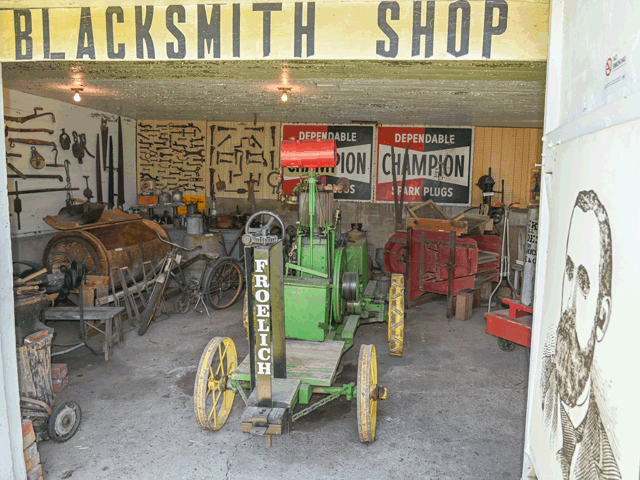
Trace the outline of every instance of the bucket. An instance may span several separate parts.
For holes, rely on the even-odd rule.
[[[186,230],[188,235],[202,235],[204,232],[204,228],[203,217],[200,215],[192,215],[186,217]]]

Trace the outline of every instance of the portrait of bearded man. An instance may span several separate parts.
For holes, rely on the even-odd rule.
[[[596,345],[603,340],[611,317],[612,303],[611,287],[612,281],[612,244],[611,231],[607,212],[594,191],[579,191],[571,216],[566,247],[560,318],[556,331],[548,337],[544,347],[542,363],[542,408],[545,422],[552,440],[561,439],[561,447],[556,454],[564,480],[615,480],[621,478],[619,467],[601,416],[601,408],[596,397],[593,382],[593,367]]]

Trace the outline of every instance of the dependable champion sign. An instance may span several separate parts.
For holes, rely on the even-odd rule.
[[[67,60],[216,60],[298,59],[339,60],[359,59],[414,60],[488,60],[546,61],[549,3],[538,0],[482,0],[271,2],[249,2],[241,0],[235,3],[153,6],[120,5],[87,7],[20,8],[0,10],[0,61]]]
[[[378,160],[376,194],[376,200],[382,202],[394,201],[393,169],[396,173],[396,190],[401,194],[403,171],[407,171],[404,192],[404,202],[422,202],[430,199],[440,204],[470,204],[471,194],[473,128],[453,127],[380,127],[378,131]]]

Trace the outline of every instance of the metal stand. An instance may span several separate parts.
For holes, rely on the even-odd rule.
[[[505,210],[501,248],[499,279],[497,285],[491,293],[488,304],[488,312],[491,312],[491,305],[493,296],[498,291],[504,279],[515,294],[515,289],[509,277],[510,261],[509,244],[510,246],[510,220],[509,220],[511,205],[509,205]]]

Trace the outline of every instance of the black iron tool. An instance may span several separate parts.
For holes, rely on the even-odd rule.
[[[122,127],[121,121],[121,117],[118,117],[118,189],[117,194],[118,202],[118,206],[123,207],[125,202],[124,183],[124,151]]]
[[[83,134],[79,134],[79,140],[85,153],[92,158],[96,159],[95,158],[95,156],[90,153],[86,146],[87,141],[86,140],[86,134],[82,133]]]
[[[260,127],[245,127],[245,130],[247,130],[259,132],[264,132],[264,126]]]
[[[96,188],[97,202],[103,202],[102,181],[101,175],[102,173],[102,169],[100,155],[100,135],[98,132],[96,140]]]
[[[7,167],[16,173],[18,177],[22,178],[23,179],[27,179],[27,176],[24,174],[12,164],[9,162],[7,162]]]
[[[83,146],[80,142],[77,132],[73,131],[72,134],[74,142],[72,146],[72,151],[73,155],[78,161],[78,163],[82,164],[85,151]]]
[[[46,175],[34,174],[21,175],[15,174],[9,174],[8,173],[7,178],[11,178],[34,179],[56,179],[60,181],[62,183],[63,179],[61,175],[50,175],[44,174]]]
[[[103,171],[107,171],[107,155],[108,133],[108,126],[106,118],[101,118],[101,142],[102,146],[103,166]]]
[[[21,229],[20,214],[22,211],[22,203],[18,193],[18,181],[15,181],[15,188],[14,211],[16,215],[17,219],[18,229],[19,231]]]
[[[275,126],[271,126],[270,128],[271,132],[272,146],[276,147],[275,146],[275,136],[276,128]]]
[[[87,200],[88,203],[93,197],[93,193],[89,186],[88,182],[89,176],[84,175],[86,176],[82,176],[85,178],[87,187],[84,189],[83,194]]]
[[[68,134],[66,133],[64,128],[61,128],[61,133],[59,137],[59,141],[62,149],[65,150],[69,150],[71,146],[71,140]]]
[[[51,115],[53,124],[55,122],[55,118],[54,114],[50,112],[44,113],[38,113],[38,111],[44,109],[41,107],[34,107],[34,113],[30,115],[24,117],[20,117],[4,116],[4,120],[13,122],[24,123],[27,121],[47,115]]]
[[[109,152],[108,175],[108,196],[107,201],[112,207],[114,204],[114,172],[113,149],[113,140],[111,136],[109,138]]]

